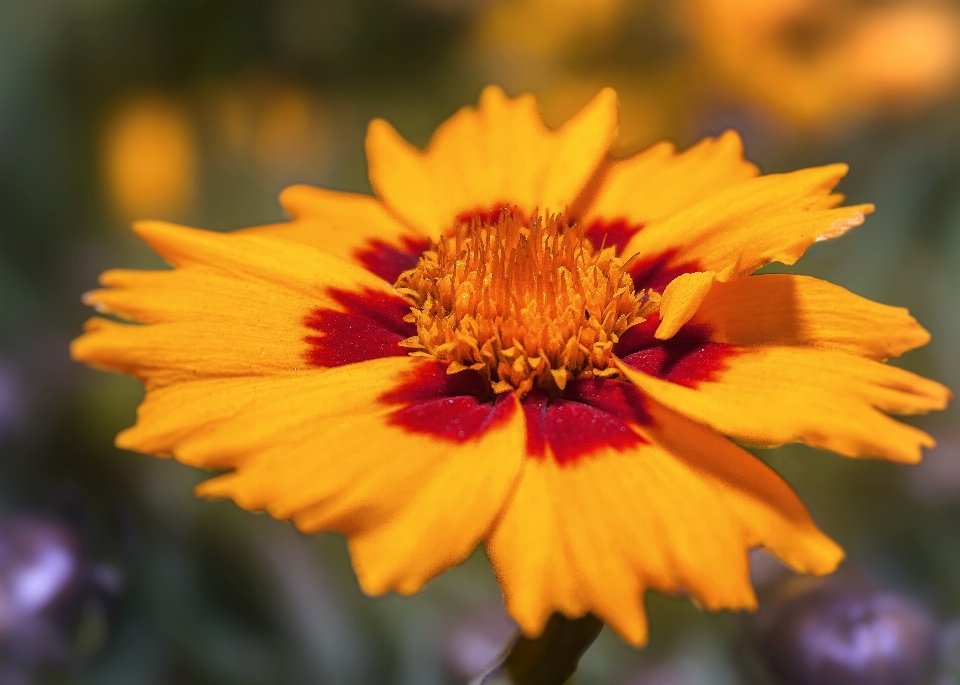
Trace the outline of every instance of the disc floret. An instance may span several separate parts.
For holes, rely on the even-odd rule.
[[[418,334],[401,342],[419,356],[427,356],[447,363],[448,374],[473,369],[488,379],[495,393],[513,391],[521,397],[537,386],[552,392],[562,391],[571,378],[613,378],[620,374],[612,363],[613,347],[625,330],[644,320],[643,316],[656,308],[656,293],[636,292],[631,278],[612,248],[594,248],[577,222],[568,221],[564,215],[549,215],[525,222],[517,211],[504,210],[493,224],[477,218],[458,224],[453,232],[424,252],[416,266],[400,275],[395,288],[411,302],[411,312],[405,320],[415,324]]]

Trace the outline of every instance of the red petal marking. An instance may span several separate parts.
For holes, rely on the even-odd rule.
[[[655,339],[654,334],[659,324],[659,316],[655,313],[642,323],[629,328],[614,347],[614,353],[626,364],[640,371],[693,389],[700,383],[714,380],[727,367],[726,360],[738,354],[739,347],[726,343],[710,342],[711,330],[707,326],[687,324],[674,337],[664,341]]]
[[[612,220],[596,219],[585,229],[584,234],[598,250],[602,244],[606,247],[612,246],[616,248],[616,254],[620,257],[631,238],[646,225],[641,223],[630,224],[625,217]]]
[[[397,280],[401,273],[415,266],[420,256],[429,246],[429,240],[424,238],[418,239],[403,236],[399,246],[377,239],[368,239],[366,247],[354,251],[354,257],[368,270],[392,284]]]
[[[478,373],[467,370],[449,376],[444,365],[437,363],[422,363],[401,387],[383,396],[380,400],[402,406],[388,415],[388,422],[414,432],[432,435],[438,438],[458,443],[479,437],[489,428],[500,425],[512,416],[515,405],[508,396],[494,396],[490,386]]]
[[[335,290],[330,294],[346,311],[319,308],[314,310],[304,318],[304,325],[323,334],[305,336],[303,340],[311,346],[306,353],[307,362],[312,365],[327,368],[389,356],[406,356],[410,351],[398,345],[401,340],[416,334],[416,326],[403,321],[403,317],[410,311],[410,304],[398,295],[365,290],[361,293]]]
[[[545,458],[547,444],[559,466],[572,464],[604,447],[609,447],[621,451],[646,443],[645,439],[632,430],[630,426],[649,424],[651,420],[643,397],[635,387],[622,381],[604,380],[570,381],[561,398],[550,398],[542,391],[536,390],[527,395],[522,403],[526,421],[528,456],[535,458]]]
[[[643,397],[635,387],[621,381],[587,380],[570,382],[561,398],[550,399],[541,391],[533,391],[522,401],[526,422],[528,455],[543,459],[548,444],[558,464],[571,464],[603,447],[623,450],[647,442],[630,428],[630,424],[643,425],[651,423]],[[388,415],[388,421],[416,433],[427,434],[453,442],[463,442],[480,436],[489,428],[500,424],[512,416],[513,404],[507,395],[494,396],[489,384],[477,373],[468,370],[447,376],[443,365],[423,363],[401,387],[383,396],[382,401],[403,406]]]
[[[622,361],[635,369],[686,387],[694,388],[701,383],[714,380],[720,372],[727,368],[726,360],[736,354],[736,348],[730,344],[709,342],[700,345],[692,344],[687,347],[679,345],[658,345],[625,357]]]
[[[690,260],[670,265],[677,254],[677,250],[670,250],[661,254],[638,258],[628,263],[628,271],[633,279],[635,290],[652,289],[661,292],[674,279],[680,275],[704,270],[698,261]]]
[[[629,328],[622,334],[619,340],[614,346],[614,354],[622,359],[626,356],[645,348],[663,343],[654,337],[655,332],[660,322],[659,312],[652,312],[644,321]]]

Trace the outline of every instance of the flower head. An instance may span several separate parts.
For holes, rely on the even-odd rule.
[[[628,329],[644,320],[641,314],[653,310],[656,302],[647,292],[638,292],[613,248],[595,249],[576,222],[568,222],[563,216],[539,217],[527,223],[520,216],[504,211],[492,222],[475,216],[422,255],[415,267],[401,274],[395,288],[414,305],[404,320],[416,324],[417,334],[399,344],[418,350],[417,354],[446,363],[448,374],[470,369],[481,374],[495,392],[515,391],[521,399],[536,386],[555,393],[564,391],[568,379],[620,377],[613,360],[613,346]]]
[[[412,593],[484,542],[511,613],[527,634],[538,634],[553,611],[576,617],[591,611],[636,645],[646,640],[643,592],[690,593],[709,609],[755,607],[748,575],[748,549],[763,546],[800,572],[829,573],[843,556],[839,547],[817,529],[794,492],[768,467],[729,439],[766,446],[798,441],[848,454],[915,462],[930,436],[886,415],[942,409],[950,397],[944,386],[881,362],[928,341],[927,333],[903,310],[876,304],[817,279],[788,275],[750,275],[769,261],[792,263],[815,241],[832,238],[861,223],[870,206],[837,207],[843,198],[831,191],[847,169],[837,165],[763,177],[743,156],[740,140],[732,131],[679,153],[662,143],[624,160],[608,156],[617,128],[616,96],[606,89],[558,131],[544,127],[532,96],[511,99],[493,86],[440,127],[424,152],[408,144],[384,121],[371,123],[366,143],[373,197],[297,186],[280,195],[293,220],[225,235],[148,221],[134,229],[176,268],[160,272],[108,271],[86,302],[137,325],[95,317],[72,347],[75,359],[140,377],[147,390],[136,425],[117,436],[119,446],[228,472],[202,483],[198,492],[290,520],[305,532],[332,530],[346,534],[359,583],[367,593]]]

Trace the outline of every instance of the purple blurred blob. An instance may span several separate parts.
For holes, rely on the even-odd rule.
[[[24,619],[41,611],[57,598],[76,579],[78,563],[75,540],[66,529],[51,522],[22,518],[0,523],[0,636],[16,629]]]
[[[875,590],[849,581],[834,581],[809,582],[798,588],[797,583],[788,583],[781,596],[765,603],[751,622],[752,637],[769,672],[785,685],[927,685],[937,669],[938,636],[937,625],[929,614],[910,600],[896,593]]]
[[[508,617],[502,607],[479,610],[467,616],[450,626],[444,640],[444,660],[452,674],[462,679],[470,679],[481,673],[503,654],[518,632],[517,624]]]
[[[0,649],[17,662],[62,661],[70,655],[70,644],[61,634],[52,615],[69,600],[72,589],[78,584],[81,568],[77,540],[70,529],[56,522],[36,518],[19,517],[0,522]]]

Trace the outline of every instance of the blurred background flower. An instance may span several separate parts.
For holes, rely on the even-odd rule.
[[[113,434],[131,423],[140,390],[134,381],[74,367],[66,347],[87,315],[78,298],[107,266],[156,267],[158,262],[125,229],[131,217],[161,218],[223,230],[281,219],[276,193],[294,181],[368,192],[361,145],[368,119],[384,115],[417,144],[490,81],[538,94],[549,123],[560,124],[607,84],[621,95],[621,152],[630,152],[666,136],[683,146],[732,126],[743,134],[748,154],[766,173],[844,160],[852,167],[841,188],[852,201],[878,204],[865,226],[838,241],[817,246],[792,270],[830,279],[870,298],[909,307],[933,335],[933,343],[897,362],[960,389],[960,4],[955,0],[239,0],[53,0],[0,5],[0,683],[271,684],[315,682],[429,685],[463,682],[511,635],[493,575],[480,554],[413,597],[369,600],[358,591],[341,538],[305,538],[278,521],[242,515],[228,502],[198,502],[188,493],[199,477],[184,467],[114,450]],[[802,491],[818,523],[847,549],[851,565],[871,573],[825,589],[802,605],[817,637],[836,636],[836,615],[849,626],[908,625],[939,645],[934,667],[912,671],[939,685],[960,684],[960,553],[957,409],[917,421],[941,440],[928,462],[914,469],[883,463],[855,464],[799,446],[759,454]],[[652,645],[638,653],[604,632],[583,660],[577,683],[731,685],[750,682],[737,657],[744,638],[769,677],[771,664],[799,663],[797,615],[776,592],[791,574],[759,553],[751,562],[761,595],[763,630],[743,631],[736,616],[702,614],[678,599],[651,597]]]
[[[921,685],[932,681],[940,662],[938,627],[934,618],[920,605],[903,595],[875,588],[862,579],[840,578],[810,580],[805,578],[782,583],[767,597],[761,610],[748,621],[745,648],[753,651],[757,669],[751,673],[757,683],[769,682],[793,685]]]
[[[172,99],[168,100],[159,94],[134,96],[120,106],[107,121],[102,153],[105,181],[112,205],[120,216],[126,218],[157,214],[171,216],[181,213],[193,202],[196,189],[197,143],[192,123],[183,105]]]
[[[960,13],[956,7],[937,1],[907,0],[899,2],[873,3],[850,0],[687,0],[681,22],[687,26],[704,68],[734,95],[753,100],[794,126],[806,128],[834,127],[874,115],[912,114],[954,91],[960,67]]]

